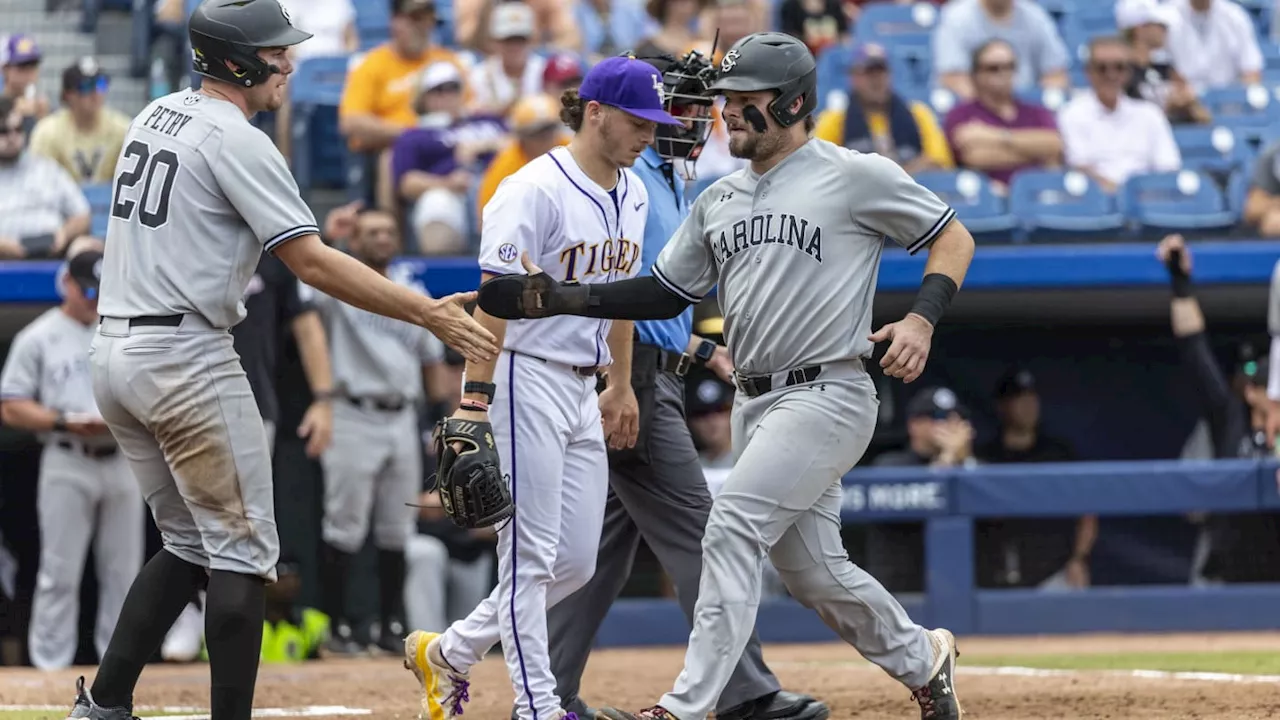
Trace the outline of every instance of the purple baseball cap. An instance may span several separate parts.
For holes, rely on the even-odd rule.
[[[0,65],[21,65],[40,61],[42,57],[41,51],[35,41],[31,37],[21,34],[15,34],[7,37],[0,49]]]
[[[615,107],[636,117],[661,124],[678,125],[682,123],[664,110],[664,92],[662,76],[652,64],[630,57],[610,57],[601,61],[588,71],[578,91],[579,98]]]

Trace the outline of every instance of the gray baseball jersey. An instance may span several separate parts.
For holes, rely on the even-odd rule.
[[[867,338],[883,240],[887,236],[913,253],[929,245],[956,215],[953,209],[913,179],[893,161],[812,139],[762,176],[745,167],[719,180],[699,196],[689,215],[656,260],[652,273],[668,290],[695,303],[718,284],[726,338],[738,369],[746,375],[763,375],[799,367],[869,356],[874,346]]]
[[[303,300],[310,299],[321,313],[329,340],[334,387],[339,392],[353,397],[398,398],[413,402],[423,397],[422,366],[444,361],[444,346],[436,337],[424,328],[356,308],[306,286],[301,286]]]
[[[94,334],[94,327],[83,325],[70,317],[59,308],[52,308],[41,315],[16,335],[0,379],[0,399],[31,399],[48,408],[70,414],[75,413],[99,414],[93,392],[88,350]]]
[[[251,125],[236,105],[186,89],[152,101],[131,124],[117,166],[101,288],[100,313],[107,317],[134,317],[148,315],[199,314],[215,327],[229,328],[244,318],[245,310],[242,299],[263,250],[270,251],[291,239],[319,232],[314,216],[303,200],[281,154],[266,135]]]

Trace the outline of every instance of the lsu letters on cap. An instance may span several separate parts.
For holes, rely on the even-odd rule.
[[[610,57],[593,66],[584,79],[577,93],[583,100],[592,101],[617,108],[636,117],[665,125],[681,125],[680,121],[664,110],[664,88],[661,74],[650,63],[631,57]]]

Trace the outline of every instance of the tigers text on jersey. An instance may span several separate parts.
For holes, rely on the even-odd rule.
[[[303,235],[319,233],[314,216],[299,194],[297,185],[279,151],[265,134],[251,125],[236,105],[188,89],[154,100],[132,121],[116,168],[101,285],[99,313],[106,317],[129,318],[148,315],[200,314],[214,327],[229,328],[246,315],[242,299],[262,253]]]
[[[601,188],[581,170],[566,147],[559,147],[535,159],[502,182],[492,200],[485,206],[479,264],[483,272],[497,274],[525,273],[519,257],[526,251],[532,261],[556,280],[586,284],[615,281],[636,276],[640,268],[648,200],[644,184],[628,169],[622,169],[613,192]],[[559,363],[585,367],[609,365],[611,359],[606,340],[611,321],[573,316],[557,316],[549,319],[508,321],[504,348]]]
[[[869,340],[872,304],[885,235],[914,253],[934,240],[955,216],[955,211],[886,157],[859,153],[813,138],[761,176],[747,167],[722,178],[699,195],[689,215],[655,262],[652,274],[670,291],[694,303],[719,283],[718,298],[723,315],[726,341],[738,369],[746,375],[768,374],[800,367],[870,356],[874,345]]]

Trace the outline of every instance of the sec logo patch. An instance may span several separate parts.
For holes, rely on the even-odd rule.
[[[516,246],[510,243],[504,243],[498,250],[498,256],[501,261],[506,262],[512,262],[517,259],[518,253]]]

